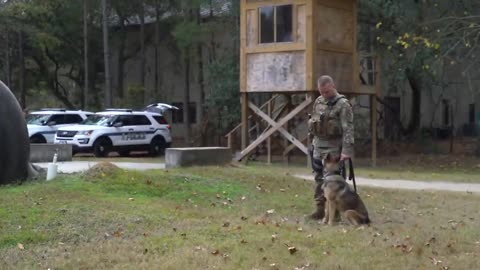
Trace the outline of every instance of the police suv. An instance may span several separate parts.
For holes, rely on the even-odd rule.
[[[165,148],[170,147],[172,139],[170,131],[171,127],[160,113],[145,111],[135,111],[127,109],[110,109],[105,111],[96,113],[88,118],[78,125],[62,128],[57,131],[55,138],[55,144],[72,144],[73,153],[86,152],[93,152],[96,157],[105,157],[112,151],[116,151],[122,156],[128,156],[131,151],[148,151],[153,157],[162,154]]]
[[[56,132],[58,128],[67,126],[77,124],[85,120],[88,116],[93,114],[92,112],[80,111],[74,111],[63,109],[56,109],[50,108],[48,109],[43,109],[29,113],[26,117],[28,132],[31,143],[53,143]]]

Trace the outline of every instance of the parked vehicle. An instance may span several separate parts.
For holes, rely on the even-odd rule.
[[[111,151],[116,151],[122,156],[128,156],[131,151],[147,151],[153,156],[157,156],[164,153],[165,148],[170,147],[172,141],[171,134],[171,127],[161,113],[145,111],[135,111],[128,109],[109,109],[92,115],[78,125],[62,128],[57,131],[55,138],[55,144],[72,144],[74,153],[87,152],[93,153],[97,157],[106,157]]]
[[[64,109],[45,108],[38,111],[33,111],[26,116],[27,127],[30,140],[31,143],[53,143],[55,135],[58,129],[62,127],[78,124],[84,120],[90,115],[93,115],[93,112],[68,110]]]

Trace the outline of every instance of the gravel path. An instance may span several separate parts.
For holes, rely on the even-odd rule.
[[[370,179],[368,178],[356,177],[356,182],[357,186],[366,186],[386,188],[399,189],[422,190],[435,190],[446,191],[480,193],[480,184],[470,183],[436,182],[414,181],[410,180]],[[293,176],[300,178],[313,181],[314,179],[313,175],[302,174],[298,174]]]

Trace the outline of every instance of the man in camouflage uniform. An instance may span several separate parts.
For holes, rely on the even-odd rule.
[[[325,199],[321,185],[323,184],[324,176],[323,164],[327,154],[333,155],[334,158],[340,161],[348,159],[353,156],[354,137],[353,118],[352,106],[346,97],[338,93],[332,78],[329,76],[321,76],[318,81],[318,88],[320,95],[315,101],[311,118],[308,123],[309,135],[313,137],[311,151],[310,155],[312,159],[312,168],[315,173],[316,188],[314,197],[316,204],[316,211],[310,217],[317,220],[324,218]]]

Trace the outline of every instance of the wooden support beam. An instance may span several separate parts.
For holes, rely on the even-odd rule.
[[[372,147],[371,151],[372,157],[372,166],[374,167],[376,166],[377,154],[377,104],[376,95],[370,95],[371,113],[371,127]]]
[[[287,147],[286,147],[283,153],[283,155],[286,155],[294,149],[295,149],[296,145],[295,144],[291,144]],[[302,143],[307,141],[308,135],[299,140],[301,143],[302,141]],[[307,144],[308,146],[308,141]],[[308,154],[307,155],[308,157]]]
[[[306,154],[308,154],[308,152],[306,146],[304,145],[297,139],[292,135],[282,126],[278,126],[277,130],[282,134],[285,138],[296,146]],[[262,111],[256,106],[253,103],[249,102],[249,106],[252,111],[261,117],[271,125],[272,127],[276,125],[277,123]],[[285,124],[289,123],[286,120],[284,124]]]
[[[243,150],[247,147],[248,141],[248,97],[246,92],[242,92],[241,95],[241,146]]]
[[[271,164],[272,160],[271,153],[271,136],[269,136],[267,140],[267,163],[270,164]],[[267,106],[267,112],[269,117],[271,118],[272,116],[272,102],[270,99]]]
[[[276,123],[261,136],[258,138],[247,147],[242,149],[244,149],[236,159],[241,160],[246,156],[261,143],[280,128],[287,122],[304,109],[309,105],[310,105],[312,101],[311,96],[307,95],[307,99],[298,106],[288,114],[284,117],[277,123]]]

